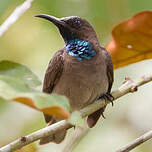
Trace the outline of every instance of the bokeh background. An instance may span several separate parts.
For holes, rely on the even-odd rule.
[[[130,17],[134,14],[143,10],[152,10],[152,0],[70,0],[35,0],[32,5],[32,6],[18,21],[10,27],[8,31],[0,39],[0,60],[9,60],[24,64],[30,68],[42,81],[49,61],[53,53],[65,45],[55,26],[46,21],[34,17],[34,15],[42,13],[53,15],[59,17],[75,15],[86,18],[94,27],[98,35],[100,42],[103,46],[111,39],[111,31],[113,27],[122,21]],[[152,128],[152,84],[150,83],[140,88],[137,93],[127,95],[119,99],[119,101],[114,103],[114,107],[108,106],[105,113],[107,119],[103,120],[102,117],[94,129],[92,129],[76,148],[74,152],[82,151],[84,152],[101,151],[112,152],[121,147]],[[7,144],[21,136],[25,135],[44,127],[45,124],[42,113],[36,111],[20,104],[12,102],[0,102],[0,146]],[[138,63],[116,70],[115,71],[115,82],[113,88],[114,89],[120,86],[126,76],[133,78],[137,78],[145,74],[152,72],[152,60],[148,60]],[[47,152],[51,151],[56,152],[60,152],[68,141],[73,130],[72,128],[65,141],[61,145],[49,144],[40,147],[37,142],[21,150],[23,152]],[[5,20],[17,6],[24,2],[24,0],[0,0],[0,24],[2,24]],[[152,152],[152,141],[149,141],[133,150],[133,152]]]

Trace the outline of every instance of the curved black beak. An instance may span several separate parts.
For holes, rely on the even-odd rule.
[[[60,20],[59,18],[45,14],[41,14],[34,16],[36,17],[43,18],[51,22],[57,26],[58,27],[62,26],[65,27],[66,26],[65,22]]]
[[[67,23],[59,18],[52,16],[44,14],[42,14],[34,16],[37,17],[43,18],[50,21],[51,22],[57,26],[65,42],[67,42],[69,40],[73,39],[74,35],[71,29],[71,28],[66,24]]]

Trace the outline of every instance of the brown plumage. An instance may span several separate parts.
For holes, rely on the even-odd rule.
[[[54,93],[65,96],[69,99],[71,107],[71,111],[78,110],[94,102],[99,98],[105,95],[109,97],[113,81],[113,68],[111,58],[107,51],[102,47],[101,47],[99,43],[95,32],[91,25],[85,20],[78,17],[68,17],[59,19],[51,16],[45,15],[38,15],[37,17],[44,18],[54,23],[58,28],[66,44],[70,41],[69,40],[77,38],[78,39],[88,41],[92,45],[92,49],[96,51],[96,55],[92,57],[92,58],[88,60],[84,59],[81,61],[77,60],[77,58],[71,56],[67,53],[66,48],[64,48],[55,53],[53,57],[50,62],[45,75],[43,86],[43,91],[47,93]],[[62,130],[55,134],[41,139],[39,144],[44,144],[52,141],[56,143],[60,143],[64,138],[66,134],[66,130]],[[99,118],[103,113],[105,108],[102,108],[88,116],[87,122],[89,127],[93,127],[95,125]],[[45,120],[49,125],[56,122],[61,120],[52,116],[45,115]]]

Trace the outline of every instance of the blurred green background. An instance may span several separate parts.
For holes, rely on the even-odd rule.
[[[86,18],[94,27],[98,35],[100,41],[103,46],[111,39],[111,31],[113,26],[130,17],[134,14],[143,10],[152,10],[152,0],[73,0],[35,0],[32,5],[32,6],[18,21],[10,27],[6,33],[0,38],[0,60],[9,60],[24,64],[37,74],[42,81],[49,61],[53,53],[65,45],[55,26],[46,21],[34,17],[34,15],[43,13],[61,17],[75,15]],[[138,92],[133,94],[130,94],[121,98],[120,102],[116,102],[112,108],[110,104],[105,112],[106,120],[101,119],[98,123],[95,128],[93,128],[77,147],[74,151],[75,152],[81,151],[86,152],[101,151],[112,152],[121,147],[152,128],[152,98],[151,89],[152,91],[151,83],[149,83],[140,88]],[[22,136],[37,130],[45,126],[44,120],[42,114],[25,106],[15,103],[0,102],[0,147]],[[152,72],[152,61],[149,60],[138,63],[116,70],[115,71],[115,82],[113,88],[114,89],[120,86],[126,76],[133,78],[141,77],[144,74]],[[5,20],[17,6],[24,2],[24,0],[0,0],[0,24],[2,24]],[[47,152],[51,151],[56,152],[60,152],[70,137],[70,133],[65,141],[61,145],[49,144],[40,147],[37,143],[27,149],[21,151],[36,152]],[[152,142],[150,140],[132,151],[134,152],[152,152]]]

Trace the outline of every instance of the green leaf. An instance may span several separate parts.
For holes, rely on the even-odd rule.
[[[68,100],[65,96],[58,95],[56,94],[52,94],[50,95],[42,93],[40,93],[36,94],[38,93],[34,94],[33,99],[35,100],[35,104],[38,108],[42,109],[40,108],[45,108],[53,106],[59,106],[63,108],[68,111],[70,110],[70,106]]]
[[[8,101],[16,101],[31,107],[37,110],[44,112],[45,114],[54,115],[58,117],[65,118],[65,119],[69,117],[70,106],[67,98],[66,97],[53,94],[49,95],[40,91],[35,88],[38,84],[40,84],[38,79],[37,78],[32,72],[22,65],[21,65],[7,61],[2,61],[4,62],[0,62],[0,98],[1,98]],[[27,79],[27,77],[29,77],[32,79]],[[31,83],[33,84],[31,86],[30,82]],[[1,99],[0,102],[2,102]]]
[[[72,115],[71,113],[69,120],[68,118],[69,123],[75,126],[82,127],[84,126],[85,120],[86,119],[82,118],[81,113],[78,111],[74,111],[73,113],[72,111]]]
[[[16,101],[31,107],[43,112],[47,114],[54,115],[58,117],[64,118],[68,118],[69,114],[68,111],[70,111],[70,106],[67,98],[66,97],[53,94],[50,95],[42,92],[38,90],[31,88],[22,81],[18,79],[12,78],[8,76],[0,76],[0,96],[4,99],[10,101]]]
[[[0,75],[0,96],[7,100],[10,100],[17,97],[18,96],[25,96],[25,95],[30,93],[34,93],[36,90],[33,89],[28,86],[27,84],[20,80],[6,75],[7,76],[4,76]]]
[[[18,79],[19,79],[28,85],[32,87],[35,87],[40,85],[41,83],[38,79],[36,75],[29,69],[25,66],[14,62],[8,61],[1,61],[0,64],[0,77],[1,75],[6,76],[12,77]]]

